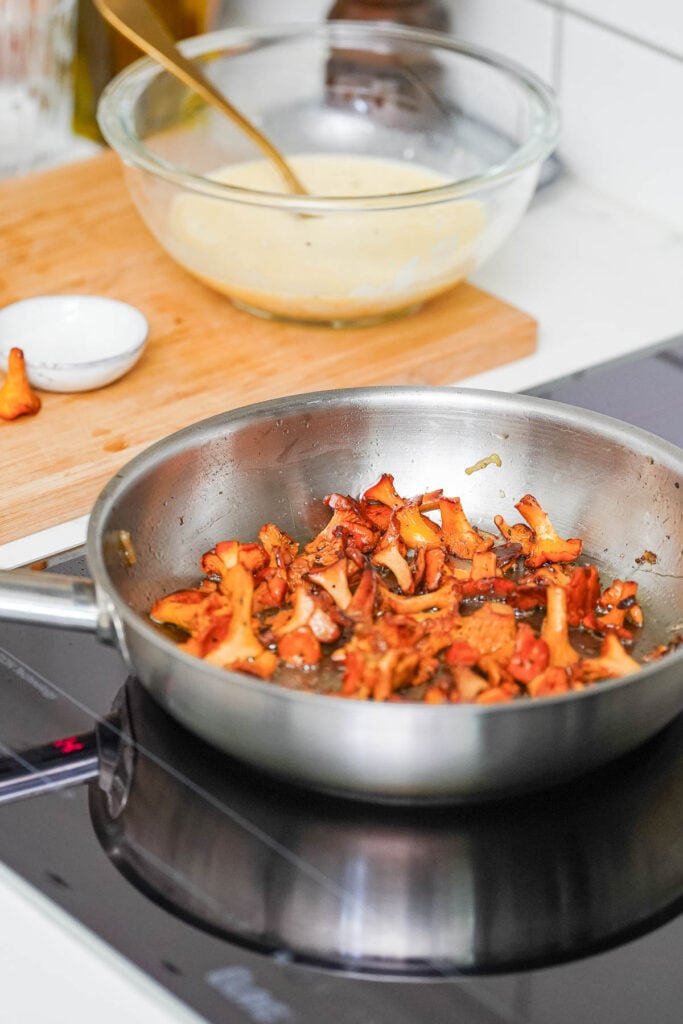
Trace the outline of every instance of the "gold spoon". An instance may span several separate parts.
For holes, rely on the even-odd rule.
[[[290,190],[295,194],[307,195],[306,190],[281,153],[246,117],[230,104],[194,64],[183,56],[176,46],[173,37],[163,22],[144,0],[94,0],[96,6],[103,17],[117,30],[135,45],[199,95],[209,104],[215,107],[230,118],[240,127],[277,167]]]

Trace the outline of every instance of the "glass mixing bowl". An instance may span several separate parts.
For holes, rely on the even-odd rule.
[[[110,82],[100,101],[99,122],[105,138],[122,159],[129,191],[144,221],[163,248],[186,270],[254,314],[280,319],[339,326],[375,323],[412,310],[461,281],[497,250],[521,218],[533,194],[541,164],[555,146],[559,119],[551,93],[535,76],[514,63],[443,33],[420,31],[384,23],[338,21],[305,26],[290,25],[221,30],[182,42],[181,51],[196,61],[230,101],[269,137],[298,173],[309,194],[292,196],[277,170],[239,129],[148,58],[136,62]]]

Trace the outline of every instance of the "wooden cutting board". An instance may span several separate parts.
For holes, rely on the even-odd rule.
[[[256,401],[308,391],[352,386],[402,384],[447,384],[534,352],[537,326],[532,317],[466,283],[414,314],[381,326],[343,331],[272,323],[242,312],[177,267],[155,242],[130,202],[117,158],[109,151],[87,161],[0,184],[0,305],[39,294],[62,292],[102,294],[138,305],[150,322],[149,344],[139,364],[121,380],[94,392],[66,395],[42,392],[43,407],[37,416],[0,422],[0,544],[88,513],[103,484],[136,453],[171,432],[210,415]]]

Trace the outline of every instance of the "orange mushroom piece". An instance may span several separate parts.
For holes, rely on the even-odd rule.
[[[22,348],[14,347],[9,351],[7,373],[4,381],[0,389],[0,418],[7,420],[12,420],[24,415],[34,415],[41,409],[41,399],[34,393],[29,382],[25,364],[24,354]]]
[[[399,495],[394,486],[394,476],[388,473],[384,473],[376,483],[363,492],[362,500],[365,502],[379,503],[392,509],[396,509],[405,503],[405,499]]]
[[[338,542],[342,538],[353,538],[354,545],[361,551],[372,550],[377,539],[377,533],[375,527],[364,515],[358,502],[348,496],[334,493],[325,497],[324,503],[333,510],[333,515],[326,525],[313,540],[306,545],[304,549],[306,553],[313,554],[332,543]]]
[[[266,523],[259,529],[258,539],[268,554],[270,566],[274,568],[284,569],[288,566],[299,551],[299,544],[273,523]]]
[[[285,634],[279,641],[277,645],[278,655],[285,664],[295,667],[310,667],[319,663],[322,656],[321,644],[309,626],[302,626]]]
[[[537,586],[555,585],[567,587],[570,585],[572,579],[573,571],[572,567],[561,563],[551,564],[547,563],[522,576],[518,581],[520,586]],[[584,567],[577,567],[578,570]],[[585,568],[595,568],[591,566]]]
[[[464,640],[479,651],[494,655],[506,664],[512,653],[517,631],[517,624],[514,609],[508,605],[491,602],[486,602],[472,614],[464,616],[454,621],[453,640]]]
[[[559,666],[548,666],[545,670],[531,680],[527,685],[527,692],[532,697],[560,696],[573,688],[581,688],[577,686],[572,687],[571,674],[566,668]]]
[[[396,516],[392,513],[389,520],[387,528],[373,551],[371,559],[373,564],[383,566],[392,572],[401,591],[405,594],[411,594],[414,589],[414,582],[410,567],[406,559],[406,546],[401,536]]]
[[[341,630],[338,624],[331,616],[323,600],[324,597],[331,607],[332,603],[326,594],[313,595],[310,586],[306,583],[301,583],[294,590],[291,609],[283,609],[270,621],[270,628],[277,641],[288,633],[307,626],[321,642],[332,642],[339,637]]]
[[[344,611],[345,616],[353,622],[371,624],[374,617],[378,591],[377,576],[369,564],[363,570],[351,601]]]
[[[252,610],[255,615],[271,609],[281,607],[285,604],[288,594],[288,586],[286,578],[276,569],[270,567],[258,575],[258,583],[255,589],[252,605]]]
[[[202,556],[200,563],[202,569],[206,574],[220,577],[238,562],[253,573],[265,568],[269,563],[268,553],[260,543],[242,543],[237,540],[230,540],[217,543],[213,549]]]
[[[600,597],[600,583],[597,568],[593,565],[587,566],[576,566],[566,586],[567,600],[568,621],[570,626],[579,626],[587,616],[593,613]]]
[[[673,636],[669,642],[658,644],[644,655],[642,657],[642,662],[647,663],[658,660],[666,655],[683,646],[683,634],[679,633]]]
[[[459,663],[456,663],[451,666],[451,672],[460,700],[467,702],[474,702],[481,693],[486,690],[489,684],[485,678],[479,674],[470,666]]]
[[[371,627],[359,626],[349,642],[334,653],[333,660],[344,664],[344,675],[341,694],[348,697],[385,701],[395,691],[407,685],[416,684],[420,665],[420,655],[415,646],[421,634],[421,626],[408,617],[387,615],[381,618]]]
[[[519,523],[511,526],[506,521],[502,515],[498,514],[492,518],[495,524],[504,540],[509,544],[513,544],[519,547],[519,553],[527,556],[530,554],[534,537],[533,530],[527,525],[523,523]]]
[[[506,668],[512,677],[519,682],[527,684],[547,668],[550,660],[550,650],[546,641],[541,638],[537,638],[532,628],[526,623],[520,623],[518,629],[513,653]]]
[[[636,628],[643,625],[643,613],[636,600],[638,586],[636,582],[615,580],[612,585],[604,590],[593,608],[582,620],[582,624],[587,628],[603,633],[613,630],[625,638],[630,638],[630,633],[625,627],[627,618]]]
[[[181,590],[168,595],[156,601],[151,610],[150,617],[157,623],[174,626],[192,635],[199,635],[209,629],[217,617],[228,617],[232,614],[230,601],[224,596],[214,591],[188,590]]]
[[[440,543],[440,530],[438,525],[421,512],[419,501],[415,500],[407,503],[395,511],[396,518],[401,538],[409,550],[414,550],[426,545],[432,545]]]
[[[579,655],[575,648],[570,643],[568,631],[567,598],[566,589],[556,586],[549,586],[547,590],[546,614],[541,631],[541,638],[547,646],[549,651],[549,666],[565,668],[579,661]]]
[[[363,511],[373,523],[383,530],[387,528],[391,512],[408,505],[414,506],[421,512],[437,509],[439,499],[443,493],[442,489],[427,492],[412,498],[405,498],[398,494],[394,485],[394,476],[388,473],[384,473],[377,482],[363,493],[360,504]]]
[[[438,610],[449,612],[457,611],[462,594],[462,588],[459,582],[452,577],[445,580],[442,586],[436,590],[416,595],[403,595],[391,592],[385,588],[380,587],[385,604],[395,613],[405,615],[418,615]]]
[[[220,586],[221,592],[230,599],[232,612],[228,629],[224,637],[216,640],[204,658],[208,663],[225,668],[238,668],[267,678],[277,666],[277,655],[273,652],[265,649],[255,634],[252,623],[252,601],[254,589],[254,582],[251,573],[239,561],[226,571],[222,578]]]
[[[494,545],[493,537],[485,537],[473,528],[464,512],[460,498],[443,498],[439,500],[439,508],[442,522],[441,533],[443,542],[450,553],[458,557],[471,560],[475,553],[488,550]]]
[[[348,580],[347,560],[344,555],[334,562],[319,570],[307,573],[307,579],[326,591],[338,607],[342,610],[346,609],[352,601],[352,595]]]
[[[415,587],[420,582],[423,589],[429,591],[438,589],[444,581],[448,573],[447,560],[447,552],[440,546],[428,546],[419,550],[416,557],[415,572]]]
[[[548,515],[533,495],[527,493],[515,506],[533,530],[534,535],[530,551],[526,558],[526,563],[529,568],[537,568],[546,562],[572,562],[580,555],[582,548],[582,539],[574,538],[565,540],[561,538],[552,525]]]
[[[616,634],[610,633],[604,638],[599,657],[584,659],[581,664],[582,674],[587,681],[609,678],[618,678],[639,671],[641,666],[625,649]]]
[[[456,640],[447,648],[445,659],[446,664],[451,665],[462,665],[470,667],[475,666],[479,659],[480,655],[480,651],[466,640]]]
[[[500,575],[497,565],[497,560],[495,552],[490,550],[478,550],[473,553],[472,559],[471,580],[476,581],[493,578]]]

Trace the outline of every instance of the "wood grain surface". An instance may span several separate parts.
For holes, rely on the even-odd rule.
[[[64,292],[107,295],[138,305],[150,322],[149,344],[141,360],[125,377],[103,389],[72,395],[41,392],[43,407],[37,416],[0,422],[0,544],[88,513],[103,484],[136,453],[167,434],[213,414],[261,400],[315,390],[367,385],[412,384],[447,384],[529,354],[535,349],[537,325],[531,316],[468,284],[462,284],[414,314],[378,327],[341,330],[274,323],[244,313],[177,267],[152,238],[130,201],[117,158],[108,152],[87,161],[0,184],[0,305],[39,294]]]

